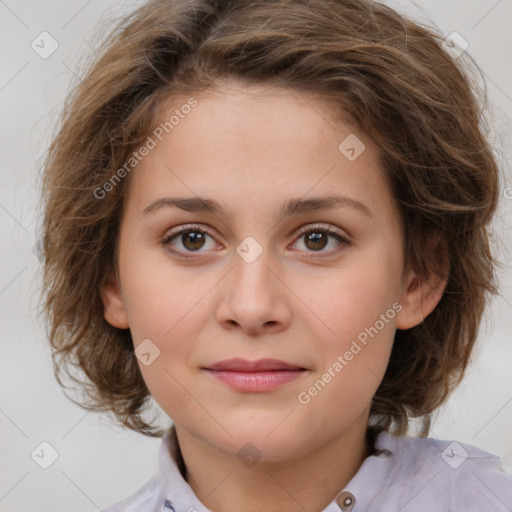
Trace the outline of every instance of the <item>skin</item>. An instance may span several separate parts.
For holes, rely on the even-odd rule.
[[[446,283],[432,278],[429,284],[403,263],[403,230],[398,208],[379,163],[377,149],[370,139],[347,121],[334,120],[322,100],[288,91],[231,84],[194,96],[199,103],[133,170],[119,231],[118,275],[102,291],[106,320],[117,328],[130,328],[135,347],[148,338],[161,352],[150,365],[138,364],[151,394],[175,424],[187,471],[187,481],[208,509],[219,511],[322,511],[357,472],[368,453],[365,437],[371,401],[387,367],[396,329],[408,329],[420,323],[438,304]],[[307,369],[298,379],[267,392],[242,392],[231,389],[201,368],[232,357],[280,359]],[[298,393],[308,390],[366,328],[372,326],[397,302],[403,307],[307,405],[298,402]],[[350,206],[336,206],[320,211],[295,214],[278,221],[278,209],[286,199],[322,196],[335,193],[358,200],[371,210],[371,217]],[[143,210],[155,200],[165,197],[210,197],[224,205],[227,215],[165,207],[144,215]],[[297,230],[320,223],[349,240],[347,246],[325,233],[317,247]],[[207,232],[202,246],[180,235],[166,245],[162,241],[174,230],[192,223]],[[367,147],[355,161],[349,161],[337,148],[349,134],[355,134]],[[246,237],[254,237],[263,252],[249,264],[235,250]],[[258,463],[249,467],[236,454],[249,441]],[[163,120],[186,99],[164,112]],[[171,254],[169,246],[190,258]]]

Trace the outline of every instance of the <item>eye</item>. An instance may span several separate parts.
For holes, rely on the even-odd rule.
[[[304,239],[305,252],[336,254],[351,244],[347,239],[328,225],[319,225],[302,227],[297,234],[299,240]],[[196,225],[190,225],[175,231],[173,231],[162,240],[162,245],[166,246],[171,252],[181,257],[193,257],[192,253],[200,253],[202,248],[207,247],[207,238],[214,239],[208,232]],[[323,250],[329,243],[329,238],[336,240],[338,247],[327,251]],[[212,242],[210,249],[215,248],[216,244]],[[181,244],[182,248],[176,248],[176,244]]]
[[[299,240],[304,240],[304,245],[306,248],[306,252],[336,254],[351,244],[346,237],[342,236],[339,232],[335,231],[328,225],[313,225],[315,226],[301,228],[297,235]],[[336,248],[324,251],[323,249],[329,244],[329,238],[336,240]]]
[[[214,238],[198,226],[189,226],[174,232],[164,238],[162,242],[163,245],[168,247],[170,251],[184,257],[190,257],[183,252],[202,252],[199,250],[205,246],[207,237]],[[184,251],[180,249],[176,250],[173,245],[176,241],[186,249]]]

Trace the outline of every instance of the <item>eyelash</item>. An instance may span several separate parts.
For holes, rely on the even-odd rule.
[[[329,257],[335,255],[347,248],[351,244],[347,238],[325,225],[318,224],[310,227],[304,227],[299,230],[295,238],[299,239],[306,234],[315,233],[321,233],[329,235],[335,238],[340,244],[339,248],[329,251],[309,251],[314,255],[308,257],[315,258],[327,257],[318,255],[320,253],[327,253]],[[170,252],[182,258],[190,258],[197,257],[193,254],[205,251],[189,251],[187,255],[181,251],[178,251],[170,247],[170,242],[182,235],[188,232],[197,232],[205,234],[213,238],[213,236],[198,225],[188,225],[180,230],[172,232],[162,240],[162,245],[167,247]]]

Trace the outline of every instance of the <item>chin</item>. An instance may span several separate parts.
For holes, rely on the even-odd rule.
[[[255,460],[262,462],[274,462],[286,460],[296,457],[308,451],[308,439],[302,439],[301,432],[295,428],[291,420],[282,415],[277,420],[274,416],[266,418],[255,416],[249,419],[240,418],[235,422],[225,422],[224,425],[232,437],[223,432],[220,437],[217,435],[211,438],[211,431],[206,434],[210,443],[225,451],[237,456],[242,459]]]

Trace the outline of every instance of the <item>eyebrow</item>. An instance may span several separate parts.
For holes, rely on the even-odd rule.
[[[312,212],[338,207],[350,207],[371,218],[373,217],[371,210],[365,205],[358,200],[348,197],[337,195],[328,195],[308,199],[296,198],[285,201],[281,208],[279,215],[278,220],[291,216],[303,213]],[[164,197],[154,201],[143,210],[143,214],[152,214],[163,208],[174,207],[190,212],[201,212],[212,213],[219,216],[226,216],[228,213],[222,205],[213,199],[198,197]]]

